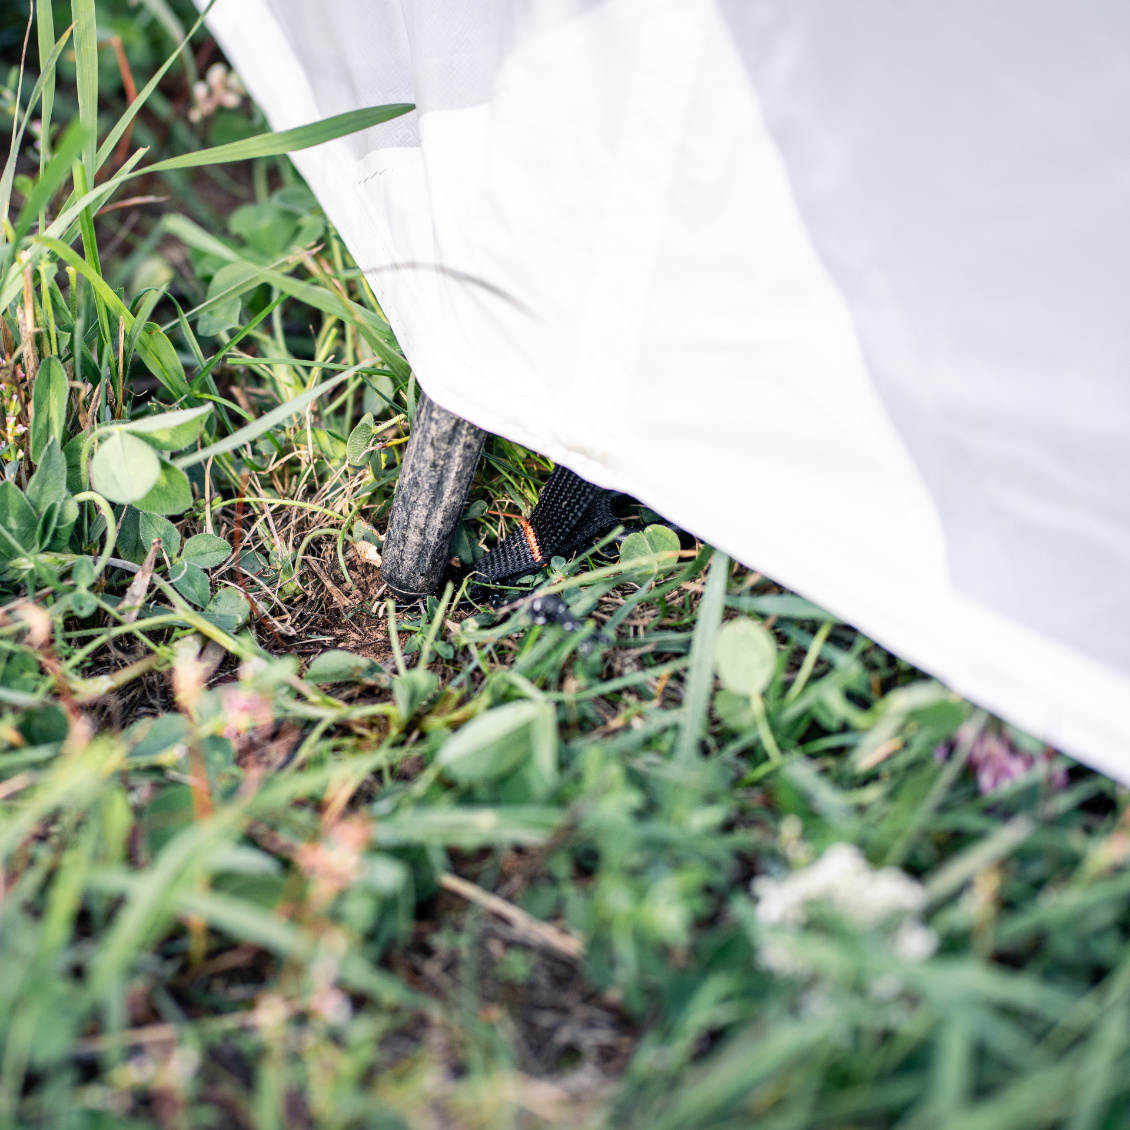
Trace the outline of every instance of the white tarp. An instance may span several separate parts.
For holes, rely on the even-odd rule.
[[[416,113],[294,158],[371,281],[421,384],[440,404],[608,486],[622,489],[751,566],[819,603],[985,707],[1127,782],[1130,778],[1130,7],[1121,0],[400,0],[218,0],[208,23],[275,129],[385,102],[414,101]]]

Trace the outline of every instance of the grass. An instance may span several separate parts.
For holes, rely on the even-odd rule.
[[[619,1130],[1130,1128],[1130,822],[1125,791],[990,718],[833,618],[700,544],[685,556],[587,556],[530,579],[503,613],[437,600],[401,610],[386,600],[375,562],[418,392],[373,294],[285,157],[201,166],[205,146],[238,143],[267,128],[247,102],[194,115],[190,83],[218,59],[179,5],[75,2],[73,39],[39,70],[65,20],[32,25],[28,64],[7,74],[4,113],[46,118],[28,98],[41,72],[56,78],[45,152],[17,143],[1,262],[5,433],[0,512],[0,1124],[24,1127],[615,1127]],[[551,465],[515,444],[491,438],[454,549],[469,563],[530,509]],[[529,621],[524,593],[553,585],[589,626],[576,636]],[[171,60],[121,141],[128,96]],[[115,186],[121,168],[195,157]],[[17,63],[24,30],[5,16],[3,51]]]

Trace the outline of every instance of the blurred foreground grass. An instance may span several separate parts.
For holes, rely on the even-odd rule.
[[[681,557],[591,557],[528,580],[502,615],[438,600],[396,611],[379,585],[381,532],[416,405],[416,386],[371,290],[285,157],[205,166],[204,146],[241,142],[267,129],[188,10],[165,1],[76,3],[34,12],[27,66],[8,70],[0,104],[16,140],[0,189],[0,328],[5,419],[0,517],[0,1123],[13,1126],[316,1127],[918,1128],[1121,1130],[1130,1127],[1130,820],[1124,791],[987,717],[820,610],[701,546]],[[546,461],[499,438],[490,440],[454,549],[469,564],[530,509],[550,469]],[[553,583],[590,627],[575,637],[527,618],[524,592]],[[7,61],[18,63],[24,30],[6,9],[0,35]],[[121,174],[191,152],[199,156],[126,182]]]

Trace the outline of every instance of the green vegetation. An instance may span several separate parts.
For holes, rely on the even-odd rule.
[[[531,577],[502,612],[467,607],[450,591],[420,607],[397,610],[379,587],[380,534],[416,405],[415,381],[372,292],[283,153],[400,111],[392,107],[271,138],[185,7],[163,0],[79,0],[37,10],[22,70],[23,23],[3,14],[0,107],[15,139],[0,185],[0,359],[5,409],[0,512],[0,1125],[26,1127],[487,1128],[1028,1130],[1130,1130],[1130,814],[1125,791],[999,724],[815,607],[703,546],[683,553],[657,514],[621,545]],[[454,549],[469,564],[531,508],[550,465],[498,437],[490,441]],[[530,622],[525,592],[553,587],[588,624],[580,634]]]

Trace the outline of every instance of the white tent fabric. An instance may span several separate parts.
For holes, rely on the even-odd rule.
[[[374,287],[423,388],[447,409],[555,459],[597,483],[622,489],[749,565],[815,601],[987,708],[1114,776],[1130,782],[1130,114],[1130,7],[1118,0],[646,0],[217,0],[208,22],[250,91],[279,130],[358,107],[411,100],[416,113],[294,158]]]

